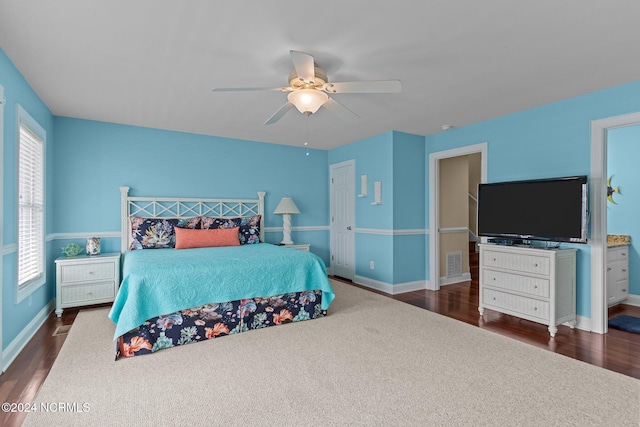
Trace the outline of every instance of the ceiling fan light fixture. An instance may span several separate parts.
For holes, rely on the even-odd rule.
[[[313,89],[299,89],[289,93],[287,97],[290,102],[302,113],[312,114],[318,111],[318,110],[329,98],[325,92]]]

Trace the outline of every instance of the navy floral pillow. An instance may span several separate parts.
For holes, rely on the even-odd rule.
[[[201,217],[200,226],[203,229],[232,228],[239,227],[239,240],[241,245],[248,244],[255,244],[260,243],[260,225],[261,215],[256,215],[249,217],[222,218],[216,217]]]
[[[131,220],[132,241],[128,250],[175,248],[175,227],[194,229],[199,228],[200,222],[200,217],[187,218],[183,219],[173,218],[148,218],[133,216]]]

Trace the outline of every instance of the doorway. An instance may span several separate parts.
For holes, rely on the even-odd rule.
[[[606,267],[607,229],[607,134],[609,129],[633,125],[640,123],[640,112],[591,121],[591,174],[590,178],[591,210],[591,315],[591,331],[602,334],[607,333],[608,329],[608,308],[606,290]]]
[[[352,281],[355,276],[355,231],[355,160],[344,161],[330,166],[330,238],[331,258],[330,262],[332,274]]]
[[[428,289],[433,290],[440,290],[440,278],[442,274],[441,259],[441,237],[442,232],[459,231],[440,228],[442,214],[441,209],[441,173],[440,162],[441,160],[480,153],[480,182],[486,182],[487,178],[487,142],[454,149],[429,154],[429,249],[429,265],[430,279],[427,283]],[[462,230],[466,235],[468,240],[468,227]],[[467,197],[467,191],[463,197]]]

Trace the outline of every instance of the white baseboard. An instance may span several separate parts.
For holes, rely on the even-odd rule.
[[[592,323],[591,318],[586,317],[578,315],[576,319],[577,323],[576,322],[575,328],[586,331],[592,331],[592,327],[591,329]],[[566,326],[569,323],[565,323]]]
[[[460,276],[453,277],[449,278],[445,277],[440,277],[439,281],[439,285],[442,286],[459,283],[466,281],[470,281],[471,279],[471,275],[468,271],[467,273],[464,273]]]
[[[2,372],[5,372],[11,364],[32,338],[44,323],[48,317],[55,309],[55,300],[51,300],[46,306],[41,309],[38,313],[2,353]]]
[[[640,295],[637,295],[629,294],[628,298],[621,303],[628,305],[640,307]]]
[[[395,285],[361,276],[354,276],[354,283],[389,294],[393,295],[420,290],[428,289],[428,281],[419,281],[407,282]]]

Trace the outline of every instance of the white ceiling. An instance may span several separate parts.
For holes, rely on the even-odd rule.
[[[308,128],[311,147],[329,149],[391,130],[423,135],[440,132],[442,124],[461,126],[640,79],[640,0],[605,0],[426,0],[324,1],[317,3],[283,0],[256,1],[170,0],[0,0],[0,46],[55,115],[283,144],[302,145]],[[291,67],[290,49],[311,53],[332,81],[400,79],[404,88],[401,94],[335,94],[334,98],[362,117],[356,123],[345,123],[324,109],[311,116],[306,126],[305,116],[293,110],[273,126],[262,125],[286,100],[286,92],[211,93],[212,87],[265,86],[286,86]]]

